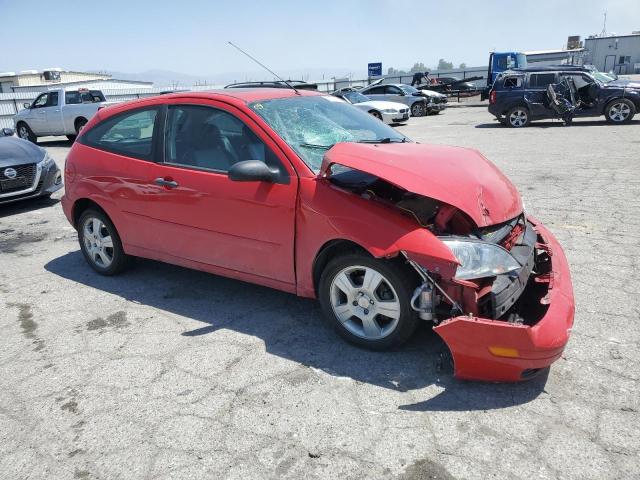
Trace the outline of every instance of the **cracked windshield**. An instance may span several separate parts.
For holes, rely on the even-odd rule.
[[[281,137],[290,146],[296,151],[309,168],[318,173],[321,166],[324,153],[335,144],[341,142],[384,143],[409,141],[406,137],[366,113],[355,109],[341,100],[331,97],[319,96],[270,100],[253,103],[249,106],[264,119]]]

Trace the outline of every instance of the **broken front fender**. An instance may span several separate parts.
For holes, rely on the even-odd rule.
[[[454,363],[454,373],[457,378],[474,380],[515,382],[526,379],[539,370],[549,366],[560,357],[567,343],[574,320],[574,298],[568,263],[560,245],[548,230],[534,219],[529,218],[539,236],[539,248],[547,252],[551,259],[551,272],[534,279],[538,283],[548,284],[546,294],[539,299],[540,304],[549,305],[544,316],[533,325],[517,324],[471,316],[459,316],[444,321],[434,329],[446,343],[452,355]]]

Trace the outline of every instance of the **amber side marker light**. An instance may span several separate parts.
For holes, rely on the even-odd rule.
[[[519,354],[518,350],[514,348],[494,346],[490,346],[489,349],[490,353],[494,355],[494,356],[512,358],[518,358]]]

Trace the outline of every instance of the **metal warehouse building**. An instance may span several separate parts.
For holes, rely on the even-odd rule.
[[[617,36],[593,36],[584,40],[584,47],[587,52],[583,63],[594,65],[598,70],[606,72],[613,71],[617,74],[627,74],[640,73],[640,32],[634,32],[633,34]]]

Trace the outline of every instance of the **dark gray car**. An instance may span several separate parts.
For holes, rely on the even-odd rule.
[[[13,131],[3,128],[0,132],[0,204],[12,202],[25,199],[49,196],[63,186],[61,173],[55,162],[43,148],[27,141],[13,136]]]

